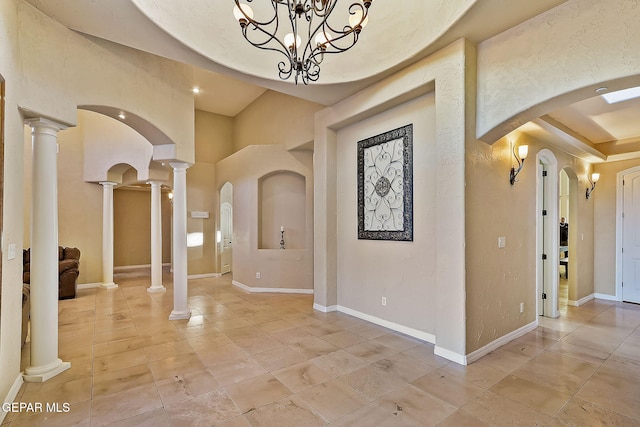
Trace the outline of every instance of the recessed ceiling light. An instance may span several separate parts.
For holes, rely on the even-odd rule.
[[[118,116],[121,120],[125,120],[126,117],[124,113],[121,112]]]
[[[610,104],[616,103],[636,98],[640,97],[640,87],[634,87],[618,91],[612,92],[602,95],[605,100]]]
[[[195,95],[196,94],[200,93],[200,88],[196,87],[193,87],[192,91]]]
[[[608,87],[604,87],[604,86],[602,87],[598,87],[595,91],[596,93],[600,93],[604,92],[608,90]]]

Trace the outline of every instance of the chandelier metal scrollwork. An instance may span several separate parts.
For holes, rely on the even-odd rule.
[[[328,21],[339,0],[262,0],[271,3],[273,10],[265,20],[257,20],[249,4],[254,0],[244,0],[248,3],[240,3],[240,0],[235,0],[234,15],[239,23],[244,37],[252,45],[260,49],[278,52],[287,58],[278,63],[279,77],[283,80],[289,80],[293,75],[296,85],[300,79],[305,85],[318,80],[320,73],[320,66],[326,54],[346,52],[357,43],[360,33],[367,23],[369,10],[372,0],[359,0],[348,7],[348,24],[338,28]],[[286,18],[290,21],[291,31],[282,36],[286,30],[281,29],[281,19],[286,25]]]

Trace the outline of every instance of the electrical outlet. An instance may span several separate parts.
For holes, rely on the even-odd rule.
[[[524,311],[524,304],[522,301],[520,304],[520,313],[523,313]]]
[[[387,305],[387,301],[386,297],[382,297],[382,298],[381,302],[382,306],[386,306]]]
[[[261,274],[260,272],[256,272],[256,276],[255,274],[256,279],[260,279],[261,278]]]
[[[504,248],[506,245],[506,237],[502,236],[503,237],[498,237],[498,248]]]

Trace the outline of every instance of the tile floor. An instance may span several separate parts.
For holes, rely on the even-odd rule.
[[[111,291],[93,289],[79,291],[76,299],[59,302],[60,357],[72,364],[71,369],[45,383],[23,385],[17,400],[24,402],[57,402],[71,405],[68,413],[9,413],[1,426],[221,426],[228,427],[251,426],[483,426],[640,425],[640,306],[594,300],[579,308],[567,307],[560,319],[541,318],[539,328],[465,367],[433,355],[433,346],[341,313],[320,313],[312,310],[312,296],[248,294],[230,285],[230,277],[192,280],[189,284],[189,301],[193,315],[189,321],[167,321],[173,304],[170,277],[165,276],[166,294],[147,294],[148,278],[131,273],[116,277],[121,287]],[[23,365],[28,365],[28,343],[24,350]]]

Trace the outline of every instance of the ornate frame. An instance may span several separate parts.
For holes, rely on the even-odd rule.
[[[358,239],[373,240],[413,241],[413,125],[409,124],[399,128],[365,139],[358,142]]]

